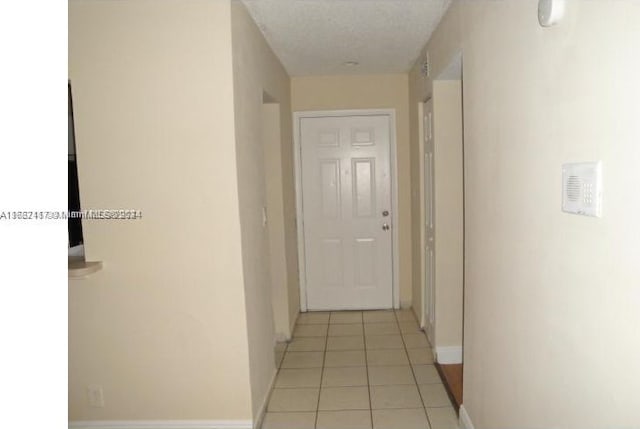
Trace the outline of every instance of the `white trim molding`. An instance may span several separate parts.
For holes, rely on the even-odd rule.
[[[275,336],[275,341],[278,343],[286,342],[290,341],[290,338],[286,336],[288,335],[284,333],[276,333]]]
[[[294,318],[290,320],[288,331],[289,332],[283,333],[276,333],[275,340],[276,338],[276,342],[287,342],[287,343],[291,341],[293,336],[293,332],[297,322],[300,313],[298,312],[297,312]]]
[[[289,336],[286,340],[286,342],[290,342],[291,341],[293,337],[293,333],[299,317],[300,316],[300,312],[298,311],[292,321],[290,325],[290,332]]]
[[[435,347],[436,361],[440,364],[459,364],[463,362],[463,350],[462,346],[452,346],[448,347]]]
[[[400,309],[399,264],[399,220],[397,147],[396,136],[397,132],[396,125],[396,109],[359,109],[355,110],[334,110],[312,111],[301,111],[293,112],[295,188],[296,200],[299,272],[300,298],[300,312],[308,311],[306,287],[306,274],[304,244],[304,233],[302,200],[301,159],[300,122],[302,118],[324,117],[369,116],[384,115],[389,117],[391,190],[392,213],[392,264],[393,279],[392,292],[392,306],[396,309]]]
[[[461,429],[475,429],[470,417],[465,408],[464,405],[461,405],[459,411],[459,422]]]
[[[138,420],[128,421],[104,420],[102,421],[73,421],[69,422],[69,429],[253,429],[253,422],[250,420]]]

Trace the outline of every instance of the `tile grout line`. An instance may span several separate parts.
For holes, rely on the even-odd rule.
[[[369,400],[371,420],[371,427],[374,428],[373,409],[371,398],[371,385],[369,375],[368,351],[367,347],[366,338],[366,334],[365,330],[366,324],[364,320],[364,313],[363,311],[362,319],[363,325],[364,346],[365,354],[365,360],[367,376],[367,384],[369,392]],[[392,310],[394,315],[394,319],[395,323],[399,331],[399,325],[395,314],[395,310]],[[379,322],[373,321],[369,324],[382,323],[388,323],[386,322]],[[387,365],[374,365],[379,367]],[[371,336],[376,336],[375,334]],[[392,364],[388,366],[393,366]]]
[[[402,341],[405,353],[409,362],[409,366],[411,370],[419,397],[422,404],[422,409],[424,410],[427,421],[430,429],[432,428],[431,420],[430,420],[422,394],[418,384],[413,365],[411,362],[408,351],[402,331],[400,333],[400,337]],[[397,314],[394,309],[394,315],[400,329],[400,326]],[[414,321],[415,323],[415,318]]]
[[[328,345],[329,331],[331,319],[333,312],[329,312],[329,317],[326,324],[325,343],[323,354],[323,358],[322,362],[320,382],[318,390],[318,400],[317,400],[315,417],[314,428],[317,428],[319,413],[319,406],[321,397],[322,389],[322,385],[324,377],[326,358],[327,351]]]
[[[367,348],[365,328],[364,317],[364,313],[361,313],[362,332],[363,340],[363,344],[365,359],[365,367],[367,387],[369,400],[370,423],[370,427],[373,428],[373,412],[371,396],[371,386],[369,376],[369,368]]]

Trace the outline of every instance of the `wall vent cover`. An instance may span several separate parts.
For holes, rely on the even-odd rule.
[[[584,183],[582,179],[578,176],[572,175],[568,177],[567,184],[567,197],[570,202],[578,202],[583,195],[583,191]]]

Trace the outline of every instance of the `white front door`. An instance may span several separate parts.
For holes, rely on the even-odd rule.
[[[301,173],[305,271],[307,308],[311,310],[372,309],[393,308],[392,265],[392,229],[390,159],[390,119],[388,115],[355,116],[300,117]]]
[[[434,179],[434,144],[433,121],[433,104],[432,100],[428,100],[424,106],[423,130],[424,140],[424,181],[425,179],[424,187],[425,191],[424,195],[425,247],[425,289],[423,293],[424,299],[424,312],[426,324],[426,332],[430,342],[434,345],[435,317],[435,239],[434,214],[435,210]]]

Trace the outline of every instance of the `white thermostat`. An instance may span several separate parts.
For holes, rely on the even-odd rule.
[[[602,169],[601,162],[596,162],[572,163],[563,164],[562,171],[563,190],[562,205],[562,211],[569,213],[597,217],[602,217]]]

